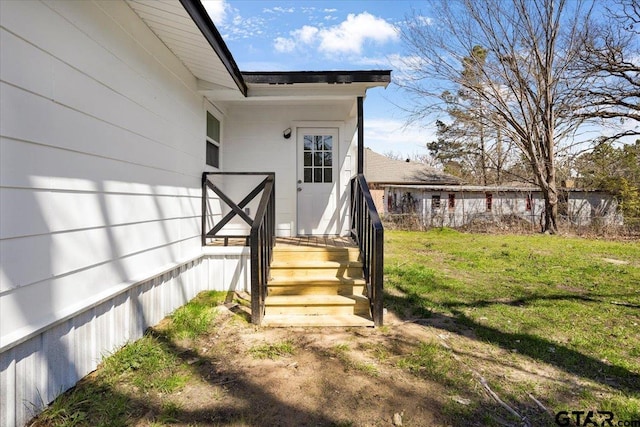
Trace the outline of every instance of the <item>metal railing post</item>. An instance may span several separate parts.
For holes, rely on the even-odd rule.
[[[378,214],[365,178],[363,174],[358,174],[352,181],[351,190],[352,204],[351,215],[356,216],[352,220],[352,234],[360,249],[363,261],[363,270],[367,286],[367,295],[370,300],[371,313],[375,326],[383,326],[383,278],[384,236],[382,223]]]

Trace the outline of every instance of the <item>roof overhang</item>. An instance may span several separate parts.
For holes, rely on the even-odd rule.
[[[243,72],[242,74],[246,82],[252,84],[286,85],[297,84],[344,84],[363,83],[372,86],[381,86],[386,87],[390,82],[391,74],[391,70],[372,70],[370,71],[300,71],[278,72]]]
[[[240,99],[246,96],[248,89],[234,59],[205,9],[199,0],[160,1],[156,0],[126,0],[133,10],[154,33],[161,40],[198,80],[198,85],[208,86],[209,93],[217,97]]]
[[[271,100],[293,100],[297,99],[316,100],[354,99],[359,96],[365,96],[367,89],[375,87],[387,87],[390,82],[391,70],[374,70],[370,71],[301,71],[279,72],[241,72],[249,89],[248,98],[256,100],[267,98]]]
[[[388,86],[391,80],[391,70],[355,71],[303,71],[281,72],[241,72],[223,39],[202,4],[199,0],[125,0],[143,21],[186,67],[196,77],[197,91],[213,101],[231,102],[255,100],[283,101],[294,102],[299,101],[353,99],[358,96],[364,96],[368,88]]]

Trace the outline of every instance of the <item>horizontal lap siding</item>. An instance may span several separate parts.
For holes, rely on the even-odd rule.
[[[96,367],[102,358],[126,342],[141,337],[144,331],[203,290],[248,289],[248,254],[200,256],[200,177],[205,163],[203,137],[205,130],[204,101],[196,91],[196,79],[123,1],[0,1],[0,93],[0,249],[2,265],[0,272],[0,333],[4,350],[0,355],[0,426],[23,425],[39,409]]]
[[[302,105],[279,105],[275,108],[268,105],[233,107],[229,109],[225,124],[225,136],[234,143],[223,146],[225,166],[227,170],[276,172],[276,234],[283,236],[296,235],[297,187],[297,156],[295,135],[288,139],[283,138],[283,131],[299,122],[305,123],[304,127],[337,127],[335,123],[340,123],[342,134],[338,145],[339,149],[336,160],[340,166],[340,190],[342,227],[339,227],[343,233],[348,231],[349,226],[348,211],[348,185],[354,169],[356,146],[353,142],[356,126],[356,119],[350,116],[350,110],[354,103],[347,101],[317,101]],[[245,155],[250,151],[254,154],[250,158]]]
[[[0,98],[0,251],[3,255],[0,276],[0,305],[2,345],[8,345],[38,331],[43,331],[0,354],[0,425],[23,425],[35,411],[96,367],[101,357],[130,339],[140,337],[144,330],[203,290],[210,288],[209,261],[196,260],[144,282],[145,278],[200,253],[200,174],[204,164],[204,114],[202,98],[195,93],[195,79],[123,2],[38,2],[1,2]]]
[[[200,254],[200,174],[204,164],[204,114],[202,97],[196,93],[196,80],[124,2],[31,1],[27,2],[2,2],[1,98],[0,249],[3,258],[0,282],[1,335],[12,339],[43,326],[177,262]]]

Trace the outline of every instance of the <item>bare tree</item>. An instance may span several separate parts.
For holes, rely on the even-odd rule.
[[[602,119],[607,123],[616,127],[616,131],[606,139],[613,140],[626,136],[640,136],[640,2],[636,0],[617,0],[609,5],[603,18],[594,18],[585,23],[578,62],[574,65],[577,77],[589,76],[592,82],[580,92],[585,104],[580,111],[584,117]],[[633,128],[620,128],[620,124],[630,123],[637,125]]]
[[[590,17],[592,3],[581,0],[486,0],[433,0],[433,19],[416,13],[409,17],[401,36],[411,54],[405,64],[409,70],[408,77],[399,83],[412,98],[411,120],[433,120],[432,113],[437,110],[444,112],[451,107],[450,101],[442,98],[442,93],[451,93],[461,87],[478,99],[482,109],[473,111],[473,115],[518,147],[536,179],[545,199],[544,232],[557,233],[557,215],[558,189],[556,183],[556,158],[559,147],[568,142],[586,118],[576,115],[578,98],[575,92],[587,84],[588,76],[576,77],[569,66],[575,63],[583,22]],[[488,52],[482,63],[478,62],[473,68],[478,74],[475,79],[465,78],[461,64],[465,61],[477,61],[477,57],[468,53],[479,45]],[[460,102],[458,108],[469,108],[470,102]]]

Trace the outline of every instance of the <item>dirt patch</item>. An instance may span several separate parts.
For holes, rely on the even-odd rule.
[[[355,328],[257,328],[237,319],[230,311],[223,309],[217,319],[219,324],[216,335],[200,339],[190,344],[182,354],[197,370],[201,381],[190,384],[170,398],[180,408],[177,425],[191,425],[199,422],[208,425],[295,426],[374,426],[393,425],[395,415],[396,425],[401,418],[403,425],[441,425],[436,417],[447,398],[446,391],[439,385],[419,381],[410,374],[393,368],[381,360],[378,354],[389,354],[386,345],[398,337],[387,329]],[[251,349],[262,345],[290,342],[295,350],[292,355],[261,359],[251,355]],[[420,336],[405,336],[393,345],[394,357],[412,349],[412,343],[420,340]],[[136,425],[147,426],[157,419],[160,411],[150,410]]]
[[[616,265],[627,265],[630,263],[627,261],[609,258],[602,258],[602,260],[608,263]]]
[[[181,391],[168,395],[156,394],[143,397],[141,415],[131,423],[138,426],[158,425],[168,406],[176,408],[170,421],[173,425],[275,426],[390,426],[513,425],[516,419],[482,386],[482,382],[497,390],[507,404],[524,417],[544,420],[542,425],[551,419],[533,400],[518,401],[511,391],[504,393],[503,382],[526,385],[528,393],[543,401],[547,391],[572,383],[564,374],[544,365],[531,362],[511,352],[477,341],[470,330],[460,334],[444,331],[439,318],[403,320],[388,312],[383,328],[258,328],[247,323],[241,316],[223,307],[216,319],[216,333],[178,346],[176,353],[195,370],[197,380],[191,380]],[[441,349],[452,362],[431,378],[428,367],[409,370],[401,363],[416,354],[425,343]],[[257,358],[255,349],[286,342],[293,347],[292,355]]]

